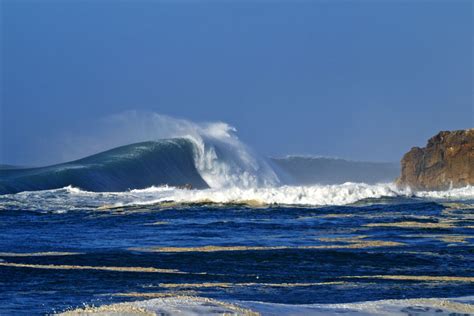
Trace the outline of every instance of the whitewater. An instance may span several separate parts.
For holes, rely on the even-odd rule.
[[[308,206],[349,205],[359,202],[366,204],[383,203],[398,203],[403,199],[416,201],[420,200],[439,202],[459,201],[469,203],[474,201],[474,187],[470,186],[443,191],[413,191],[409,189],[401,189],[390,183],[373,185],[361,183],[346,183],[338,185],[288,186],[252,188],[229,188],[192,190],[166,186],[131,190],[124,192],[94,192],[86,191],[70,186],[58,189],[41,191],[30,191],[14,194],[0,195],[0,207],[4,209],[10,209],[58,211],[110,208],[127,206],[146,205],[212,204],[245,205],[259,207],[274,205],[289,206]]]

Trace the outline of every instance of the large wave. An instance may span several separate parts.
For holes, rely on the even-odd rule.
[[[0,170],[0,194],[39,190],[57,189],[70,185],[86,190],[99,192],[104,191],[124,191],[135,188],[144,188],[156,185],[172,185],[177,186],[189,184],[197,188],[208,188],[207,184],[196,169],[193,157],[194,153],[194,146],[190,141],[183,139],[166,140],[138,143],[120,147],[68,163],[38,168]]]
[[[391,164],[358,163],[332,159],[312,158],[289,158],[268,160],[260,156],[238,139],[235,128],[223,122],[197,123],[154,113],[126,112],[108,118],[98,125],[98,130],[92,131],[93,137],[70,138],[68,143],[74,144],[71,154],[80,155],[108,148],[114,148],[78,160],[46,167],[15,169],[0,169],[0,195],[27,191],[61,189],[69,186],[92,192],[124,192],[111,194],[120,203],[158,203],[169,200],[181,203],[207,201],[226,203],[253,201],[264,204],[313,205],[337,205],[354,203],[362,199],[413,195],[409,189],[400,189],[391,184],[376,184],[383,181],[388,183],[399,169]],[[472,186],[457,191],[439,192],[418,192],[418,196],[442,198],[444,194],[453,195],[448,197],[474,198]],[[183,190],[179,187],[190,187],[203,190]],[[344,183],[349,181],[373,183]],[[116,147],[125,143],[130,145]]]
[[[156,113],[133,111],[128,111],[113,115],[101,120],[97,127],[88,132],[89,136],[73,137],[69,139],[67,143],[74,143],[73,148],[69,152],[80,149],[75,155],[85,155],[97,152],[106,148],[111,148],[126,144],[144,141],[174,138],[184,138],[192,142],[194,147],[193,156],[196,168],[202,177],[210,187],[215,188],[236,186],[241,187],[269,186],[279,184],[279,178],[265,159],[261,157],[242,142],[237,137],[235,128],[224,122],[211,122],[199,123]]]
[[[95,149],[117,145],[124,142],[147,141],[123,146],[71,162],[38,168],[0,170],[0,194],[13,193],[24,191],[54,189],[70,185],[91,191],[122,191],[163,185],[180,186],[190,186],[194,188],[216,188],[237,187],[242,188],[275,186],[280,183],[279,178],[267,161],[259,156],[237,138],[235,128],[222,122],[200,124],[153,113],[126,112],[109,118],[104,123],[93,138],[84,137],[68,140],[83,152],[88,152]],[[174,137],[171,139],[163,139],[163,137]]]

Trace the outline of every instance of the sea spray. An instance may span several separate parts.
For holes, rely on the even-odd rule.
[[[239,188],[266,187],[278,185],[280,181],[276,173],[270,166],[266,160],[260,157],[247,146],[239,140],[235,134],[236,129],[225,123],[212,123],[202,126],[198,126],[195,133],[185,136],[195,143],[195,157],[196,167],[203,178],[211,188],[241,187]]]

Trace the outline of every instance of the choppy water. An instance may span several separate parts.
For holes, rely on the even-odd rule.
[[[108,194],[90,194],[70,189],[0,196],[0,315],[24,315],[47,314],[84,305],[99,305],[171,295],[190,295],[232,302],[254,301],[253,306],[262,308],[264,303],[299,304],[331,304],[393,299],[455,297],[474,295],[474,208],[472,199],[436,200],[410,196],[401,196],[367,199],[349,205],[329,206],[281,206],[250,202],[241,205],[204,202],[181,204],[166,202],[166,196],[160,196],[159,203],[154,203],[153,192],[142,193],[132,192],[117,203],[118,197]],[[146,194],[146,204],[132,203],[138,194],[142,203]]]

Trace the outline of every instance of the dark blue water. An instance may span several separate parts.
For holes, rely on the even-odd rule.
[[[99,305],[119,301],[136,300],[150,293],[190,294],[228,300],[244,300],[296,304],[353,302],[393,298],[442,297],[456,297],[474,294],[474,221],[472,204],[443,204],[425,201],[393,198],[352,206],[314,207],[250,207],[235,205],[154,205],[77,209],[66,212],[50,211],[43,208],[22,210],[20,205],[13,207],[4,201],[0,215],[0,315],[39,315],[87,304]],[[174,271],[146,272],[141,269],[151,267]],[[122,296],[132,292],[134,297]],[[123,272],[124,266],[133,268]]]

